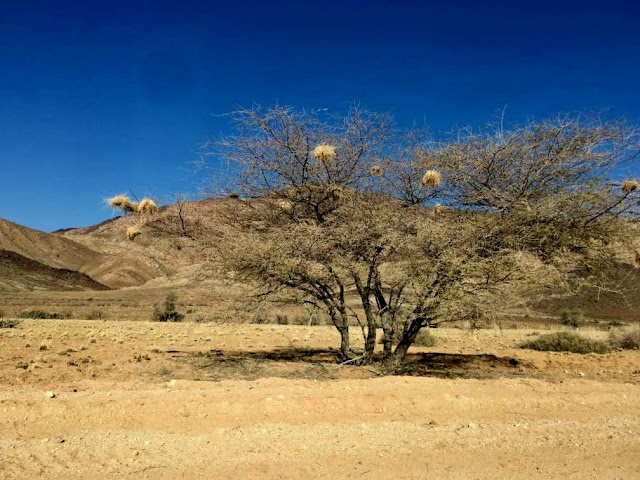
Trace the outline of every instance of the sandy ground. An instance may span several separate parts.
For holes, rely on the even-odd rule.
[[[555,478],[640,479],[640,352],[617,352],[605,355],[549,354],[518,349],[516,345],[533,332],[523,330],[467,332],[458,330],[438,330],[439,344],[432,348],[415,350],[426,355],[439,352],[440,377],[379,376],[375,371],[336,365],[320,354],[297,361],[271,355],[275,352],[303,352],[335,346],[336,335],[330,328],[199,324],[166,325],[143,322],[66,321],[25,321],[17,328],[0,331],[0,478],[236,478],[277,479],[300,478],[414,479]],[[517,359],[517,365],[499,363],[499,359]],[[474,361],[458,365],[460,358]]]

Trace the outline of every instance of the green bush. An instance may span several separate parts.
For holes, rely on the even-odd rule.
[[[531,349],[539,351],[544,351],[567,352],[584,354],[589,353],[605,353],[611,350],[610,344],[605,341],[590,339],[573,332],[557,332],[543,335],[537,338],[521,344],[521,348]]]
[[[177,300],[178,298],[176,294],[172,292],[166,296],[162,308],[156,305],[153,310],[152,315],[152,321],[163,322],[181,322],[184,318],[184,314],[179,313],[177,310]]]
[[[575,328],[579,328],[585,325],[586,321],[585,321],[583,312],[579,310],[570,310],[568,311],[564,311],[561,316],[561,323],[566,326],[569,326]]]

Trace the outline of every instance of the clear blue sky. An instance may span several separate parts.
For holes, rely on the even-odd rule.
[[[640,1],[603,1],[432,1],[373,0],[322,2],[182,1],[178,2],[58,1],[3,2],[0,14],[0,173],[3,197],[0,216],[42,230],[93,224],[112,215],[102,202],[105,197],[128,190],[169,199],[171,194],[195,191],[199,178],[190,172],[200,142],[229,129],[226,118],[216,116],[241,105],[278,103],[341,110],[354,100],[369,108],[393,113],[400,124],[425,121],[439,132],[457,126],[482,124],[507,105],[507,120],[514,122],[565,112],[606,110],[606,116],[623,116],[637,125],[640,115]]]

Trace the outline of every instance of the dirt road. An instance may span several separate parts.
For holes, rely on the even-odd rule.
[[[271,378],[215,382],[186,380],[182,369],[161,377],[157,370],[162,359],[124,361],[135,354],[144,337],[122,333],[122,325],[100,322],[88,325],[70,323],[26,324],[22,331],[2,332],[2,384],[0,388],[0,477],[4,479],[64,478],[237,479],[349,479],[493,479],[498,478],[629,479],[640,478],[640,385],[633,381],[599,381],[583,378],[531,378],[451,379],[412,377],[322,380]],[[86,349],[67,354],[40,352],[35,341],[46,329],[53,343],[73,343],[76,333],[84,339],[87,328],[104,333]],[[157,343],[173,338],[162,331],[179,332],[178,328],[144,324],[131,327],[131,331],[151,329]],[[40,368],[16,368],[15,360],[39,355]],[[606,362],[615,357],[568,356],[568,362]],[[181,331],[198,339],[207,326],[184,326]],[[84,368],[79,356],[93,354],[92,362]],[[638,359],[627,354],[616,361],[632,362]],[[268,328],[260,339],[268,346]],[[117,330],[110,340],[109,328]],[[46,395],[52,389],[56,398]]]

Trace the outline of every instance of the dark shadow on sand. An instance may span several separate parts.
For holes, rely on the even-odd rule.
[[[270,369],[287,364],[300,371],[292,376],[303,378],[309,374],[309,366],[328,368],[327,373],[341,365],[347,368],[361,368],[350,364],[342,364],[338,351],[334,349],[285,348],[269,351],[248,351],[214,350],[195,352],[183,352],[174,350],[165,352],[177,359],[185,360],[199,370],[211,371],[232,369],[239,373],[243,371],[251,372],[250,377],[255,377],[262,369],[265,377],[270,375]],[[530,376],[534,372],[526,365],[513,357],[500,357],[490,354],[470,354],[427,352],[418,352],[408,354],[405,364],[394,372],[383,372],[380,366],[380,355],[366,368],[376,374],[423,376],[446,378],[491,378],[517,376]]]

